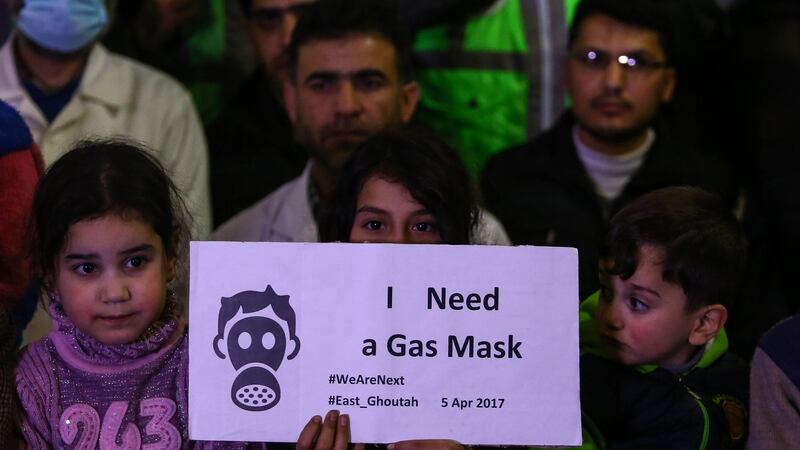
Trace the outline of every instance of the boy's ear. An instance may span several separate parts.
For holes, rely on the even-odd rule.
[[[693,345],[704,345],[717,335],[727,320],[728,314],[727,309],[722,304],[713,304],[702,307],[697,311],[695,316],[696,320],[696,324],[689,337],[689,343]]]

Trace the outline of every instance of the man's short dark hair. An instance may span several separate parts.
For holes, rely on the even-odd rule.
[[[244,16],[249,18],[251,16],[252,0],[238,0],[239,5],[241,9],[241,11]]]
[[[660,43],[668,64],[674,64],[675,50],[673,23],[670,7],[662,0],[582,0],[577,9],[569,33],[568,46],[572,47],[579,34],[582,23],[589,17],[599,14],[604,14],[620,22],[630,25],[651,30],[658,34]]]
[[[408,79],[410,55],[409,38],[405,28],[400,22],[397,10],[391,0],[321,0],[311,4],[299,21],[293,33],[291,42],[288,49],[289,67],[292,76],[296,72],[299,50],[303,45],[316,40],[333,40],[356,34],[375,34],[387,40],[395,48],[398,72],[402,80]]]
[[[604,256],[607,272],[627,280],[633,275],[639,264],[640,248],[645,245],[652,245],[663,250],[664,254],[662,277],[666,281],[680,285],[687,297],[686,310],[693,311],[705,305],[716,304],[729,305],[735,296],[745,268],[747,243],[740,225],[718,196],[698,188],[688,187],[671,187],[657,190],[639,197],[617,213],[611,220]]]

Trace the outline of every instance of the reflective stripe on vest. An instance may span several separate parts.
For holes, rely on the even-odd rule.
[[[551,126],[561,108],[563,96],[558,86],[558,68],[560,56],[566,47],[567,22],[571,20],[579,0],[501,0],[498,4],[489,9],[485,15],[474,18],[465,23],[435,27],[421,31],[417,36],[414,48],[417,61],[426,69],[468,69],[521,72],[527,74],[532,83],[539,80],[541,97],[537,106],[536,90],[530,88],[527,100],[528,109],[542,112],[538,123],[527,123],[529,133]],[[537,43],[536,48],[529,48],[528,43]]]

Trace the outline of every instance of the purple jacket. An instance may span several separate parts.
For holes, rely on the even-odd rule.
[[[185,325],[171,308],[141,339],[129,344],[106,346],[78,330],[64,314],[57,301],[50,308],[56,328],[48,336],[24,349],[16,372],[17,393],[24,412],[21,431],[31,450],[44,449],[133,449],[147,448],[152,450],[225,449],[247,449],[248,445],[239,443],[211,443],[191,442],[188,438],[187,400],[188,342]]]

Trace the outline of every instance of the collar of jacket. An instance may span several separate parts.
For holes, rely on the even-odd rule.
[[[133,73],[129,70],[125,70],[126,64],[112,64],[109,60],[110,54],[102,44],[95,43],[90,52],[79,87],[75,94],[92,101],[104,104],[114,109],[123,107],[131,103],[133,98]],[[11,103],[18,103],[22,98],[26,98],[27,94],[21,84],[17,71],[17,67],[13,52],[13,47],[16,35],[12,34],[0,50],[0,79],[7,81],[0,83],[0,97]]]

